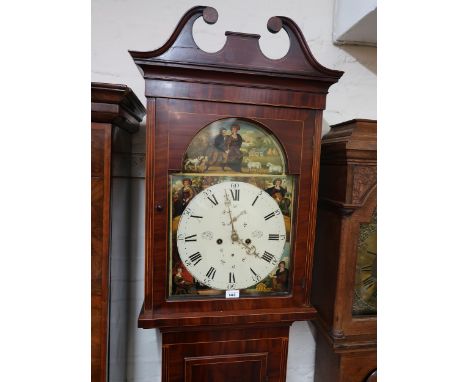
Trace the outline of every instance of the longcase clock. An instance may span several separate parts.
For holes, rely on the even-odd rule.
[[[145,114],[145,109],[131,89],[124,85],[101,83],[91,83],[91,217],[91,236],[92,240],[91,257],[91,301],[92,305],[91,326],[91,378],[92,382],[107,382],[109,331],[110,275],[111,205],[112,160],[117,150],[120,155],[131,152],[131,134],[137,131],[141,121]],[[121,210],[125,206],[116,206]]]
[[[316,374],[315,378],[316,382],[358,382],[376,379],[377,272],[377,121],[357,119],[331,126],[330,132],[323,137],[320,169],[319,196],[314,266],[312,302],[318,313],[317,321]]]
[[[147,123],[145,297],[138,324],[143,328],[158,328],[162,333],[162,381],[285,381],[289,328],[294,321],[314,319],[316,311],[310,304],[311,282],[322,115],[328,90],[341,76],[342,72],[325,68],[314,59],[302,34],[295,23],[286,17],[273,17],[268,22],[269,32],[276,33],[283,27],[291,39],[288,53],[280,60],[268,59],[259,48],[259,35],[226,32],[226,45],[217,53],[207,53],[198,48],[192,36],[193,23],[201,16],[210,25],[217,21],[217,11],[209,7],[194,7],[186,13],[165,45],[153,52],[129,52],[144,76],[148,110]]]

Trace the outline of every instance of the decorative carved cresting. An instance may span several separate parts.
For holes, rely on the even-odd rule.
[[[227,39],[225,45],[218,52],[210,53],[201,50],[195,42],[192,34],[194,22],[201,16],[207,24],[215,24],[219,15],[213,7],[198,6],[189,10],[182,18],[168,41],[161,48],[146,52],[129,51],[136,63],[146,73],[148,66],[158,66],[170,64],[177,64],[179,68],[187,68],[194,69],[206,67],[214,70],[218,67],[224,71],[232,71],[270,76],[293,77],[305,80],[318,80],[329,86],[338,81],[344,72],[326,68],[317,62],[310,51],[306,41],[299,28],[291,19],[281,16],[276,16],[269,19],[267,27],[271,33],[277,33],[283,28],[288,34],[290,41],[290,46],[287,54],[279,60],[271,59],[265,56],[261,50],[259,43],[260,35],[232,32],[226,32]],[[277,65],[280,60],[282,65]]]
[[[365,198],[368,194],[371,189],[373,189],[377,182],[377,167],[361,166],[357,165],[353,167],[353,176],[352,203],[355,204],[362,204]]]

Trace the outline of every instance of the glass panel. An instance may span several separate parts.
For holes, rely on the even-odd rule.
[[[168,291],[170,299],[225,297],[225,290],[234,289],[239,290],[241,296],[285,295],[290,292],[289,273],[293,260],[291,251],[293,230],[291,226],[294,207],[296,177],[284,174],[287,168],[282,148],[274,136],[261,126],[243,119],[231,118],[213,122],[200,131],[192,140],[184,157],[183,172],[169,175],[171,208],[170,214],[169,267]]]
[[[213,267],[218,270],[218,278],[222,273],[220,267],[235,266],[235,262],[231,264],[230,253],[225,253],[225,243],[216,243],[220,238],[225,236],[226,230],[230,231],[228,214],[224,213],[224,217],[212,227],[205,226],[206,214],[197,211],[204,211],[190,203],[195,197],[214,185],[229,182],[243,182],[256,187],[276,203],[284,221],[285,237],[279,234],[269,232],[270,218],[260,227],[252,223],[253,215],[245,206],[250,206],[255,200],[255,194],[250,195],[246,205],[233,203],[232,213],[238,231],[243,233],[250,247],[255,246],[259,250],[254,256],[259,258],[252,263],[250,258],[246,259],[249,264],[271,264],[269,274],[240,291],[240,295],[249,295],[282,294],[289,292],[289,269],[292,263],[291,244],[291,225],[294,202],[294,192],[295,176],[274,177],[265,175],[251,176],[246,175],[228,176],[202,176],[198,174],[180,174],[170,176],[172,194],[171,219],[170,224],[171,232],[169,265],[171,277],[169,284],[170,295],[185,295],[182,297],[211,296],[221,297],[227,288],[217,289],[206,286],[203,280],[194,277],[194,263],[208,272]],[[193,260],[184,263],[179,253],[177,243],[178,239],[184,241],[189,236],[190,252],[201,254],[185,260]],[[184,213],[192,216],[193,230],[178,236],[179,223]],[[276,255],[274,250],[268,250],[284,240],[284,249]],[[227,211],[218,192],[218,198],[213,200],[218,202],[220,214]],[[248,248],[240,245],[234,256],[248,252]],[[211,257],[209,263],[197,263],[202,255]],[[262,219],[268,218],[269,209],[260,213]],[[249,267],[241,270],[237,264],[239,272],[250,274]],[[280,191],[275,192],[275,180]],[[211,253],[204,253],[203,248]],[[275,254],[275,259],[268,254]],[[205,202],[209,207],[211,202]],[[217,253],[216,259],[212,253]],[[197,242],[191,242],[195,238]],[[190,238],[194,234],[198,235]]]
[[[360,225],[360,230],[358,248],[353,305],[353,315],[373,315],[377,313],[377,211],[375,210],[369,223]]]

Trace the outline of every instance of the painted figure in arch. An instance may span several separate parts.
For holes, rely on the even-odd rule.
[[[225,145],[225,151],[227,155],[226,164],[234,171],[241,172],[242,162],[243,158],[243,154],[240,149],[242,145],[243,141],[242,135],[238,134],[240,127],[238,123],[232,124],[230,129],[232,134],[226,138]]]
[[[225,150],[226,132],[226,128],[221,128],[218,135],[215,138],[211,146],[208,150],[208,158],[207,165],[204,171],[208,171],[209,167],[216,165],[220,165],[223,171],[227,158],[227,154]]]

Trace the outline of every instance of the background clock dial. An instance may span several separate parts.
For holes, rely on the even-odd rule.
[[[177,246],[180,257],[188,271],[200,282],[212,288],[221,290],[236,289],[244,289],[261,281],[277,267],[282,255],[286,239],[286,231],[284,219],[276,201],[267,193],[251,184],[240,182],[224,182],[209,187],[195,197],[186,208],[180,220],[177,232]]]
[[[358,315],[375,314],[377,310],[377,215],[375,210],[370,222],[365,224],[360,225],[357,260],[356,266],[355,285],[353,308],[353,314]]]

